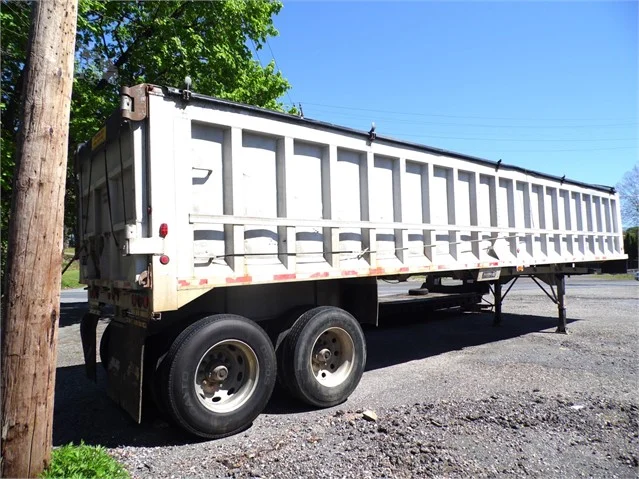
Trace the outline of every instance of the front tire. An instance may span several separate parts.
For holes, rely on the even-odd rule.
[[[272,393],[276,377],[276,366],[275,353],[271,342],[264,330],[255,323],[240,316],[225,314],[207,317],[186,328],[174,341],[165,359],[167,404],[170,415],[181,427],[198,436],[208,438],[219,438],[234,434],[248,427],[265,407]]]
[[[308,404],[319,407],[330,407],[344,402],[356,388],[363,374],[366,362],[366,345],[362,329],[357,320],[346,311],[335,307],[317,307],[306,312],[296,321],[283,343],[282,362],[280,369],[282,380],[292,394]]]

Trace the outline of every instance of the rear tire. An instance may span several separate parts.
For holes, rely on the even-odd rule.
[[[273,345],[264,330],[255,323],[240,316],[225,314],[207,317],[186,328],[174,341],[160,369],[164,368],[166,391],[166,402],[169,413],[179,426],[198,436],[208,438],[219,438],[234,434],[248,427],[265,407],[272,393],[276,377],[276,363]]]
[[[282,345],[280,372],[282,382],[287,386],[291,393],[306,403],[318,407],[330,407],[344,402],[356,388],[363,374],[366,362],[366,348],[365,339],[360,325],[354,317],[340,308],[323,306],[312,309],[303,314],[294,324]]]

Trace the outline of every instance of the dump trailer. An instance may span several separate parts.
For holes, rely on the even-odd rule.
[[[502,287],[522,276],[532,276],[558,305],[558,332],[565,331],[565,275],[584,274],[593,264],[624,259],[618,196],[614,189],[547,175],[523,168],[390,138],[374,130],[360,131],[172,88],[146,84],[122,88],[120,105],[101,130],[78,150],[75,161],[78,186],[78,245],[81,282],[88,286],[89,311],[80,324],[88,376],[96,378],[96,324],[100,318],[111,318],[98,349],[108,377],[108,394],[139,422],[142,416],[143,396],[150,398],[181,427],[197,436],[217,438],[245,429],[265,407],[277,380],[296,398],[316,407],[330,407],[346,400],[359,383],[366,363],[366,346],[361,324],[377,324],[380,307],[416,308],[429,302],[437,307],[473,307],[490,291],[497,324],[501,319]],[[404,296],[378,298],[378,279],[403,280],[415,275],[426,276],[424,286]],[[446,277],[457,279],[459,286],[446,285]]]

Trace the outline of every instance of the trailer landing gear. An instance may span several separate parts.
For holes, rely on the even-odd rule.
[[[497,326],[501,325],[502,317],[502,300],[503,302],[501,284],[498,280],[494,285],[493,293],[494,297],[494,306],[495,310],[494,313],[493,326]]]
[[[495,310],[493,322],[493,326],[497,327],[501,325],[502,317],[502,303],[505,298],[512,287],[516,282],[519,276],[515,276],[514,279],[512,278],[507,279],[503,284],[506,284],[512,280],[513,280],[506,291],[502,296],[502,282],[500,280],[496,281],[493,285],[492,291],[494,296],[494,306]]]
[[[565,291],[565,274],[560,274],[547,273],[538,275],[531,274],[526,276],[530,277],[549,298],[557,305],[558,311],[558,321],[556,333],[567,334],[566,324]],[[503,283],[499,280],[494,283],[492,289],[494,300],[494,313],[493,326],[500,326],[502,319],[502,303],[507,294],[520,276],[516,276],[504,294],[502,296],[502,284],[509,282],[512,278]],[[542,285],[542,282],[549,286],[550,292]]]

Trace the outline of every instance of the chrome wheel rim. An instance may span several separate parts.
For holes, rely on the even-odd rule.
[[[244,342],[232,339],[228,339],[215,344],[203,355],[197,366],[194,384],[196,394],[201,404],[209,410],[216,413],[225,413],[235,411],[246,403],[256,390],[259,376],[259,362],[257,356],[252,348]]]
[[[353,340],[349,333],[343,329],[338,327],[335,327],[327,329],[320,334],[315,341],[312,350],[310,360],[310,366],[316,380],[322,385],[326,387],[337,387],[346,381],[352,372],[355,360],[355,349]]]

